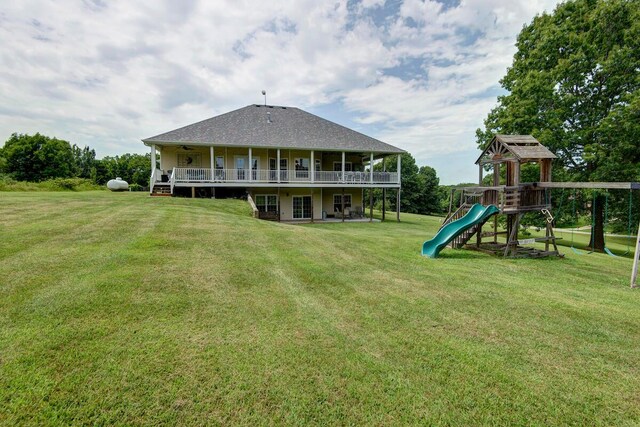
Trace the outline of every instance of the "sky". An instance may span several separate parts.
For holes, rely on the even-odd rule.
[[[498,82],[512,62],[517,34],[535,15],[554,9],[556,0],[329,0],[235,0],[231,1],[199,0],[118,1],[98,0],[25,0],[3,3],[0,14],[0,141],[5,141],[13,133],[41,133],[95,149],[98,156],[149,152],[139,140],[264,100],[261,91],[267,90],[267,104],[298,107],[411,152],[418,165],[434,167],[443,185],[477,181],[475,132],[497,101],[497,96],[504,93]]]

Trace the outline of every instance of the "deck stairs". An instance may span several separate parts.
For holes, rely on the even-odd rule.
[[[170,184],[166,183],[158,183],[153,186],[153,189],[150,195],[153,196],[160,196],[171,197],[171,195],[172,197]]]

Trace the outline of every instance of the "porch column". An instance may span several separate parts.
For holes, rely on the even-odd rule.
[[[156,148],[155,144],[151,146],[151,156],[150,154],[151,161],[151,165],[152,179],[155,183],[156,162]]]
[[[315,167],[314,154],[314,150],[311,150],[310,157],[310,181],[313,183],[315,180]]]
[[[253,163],[252,154],[252,149],[250,146],[248,152],[249,170],[249,181],[251,181],[253,180],[252,173],[252,167]]]
[[[212,182],[214,179],[215,159],[214,156],[214,150],[213,146],[210,146],[210,158],[211,180]]]
[[[402,189],[398,188],[397,193],[397,199],[396,203],[397,209],[397,222],[400,222],[400,194],[401,190]]]
[[[341,179],[344,183],[345,165],[345,160],[346,156],[344,150],[342,153],[342,160],[341,167],[342,175]]]
[[[398,154],[397,161],[397,183],[400,184],[401,182],[401,154]]]
[[[280,149],[277,149],[277,182],[280,183],[280,175],[281,177],[280,170],[280,160],[281,154]]]
[[[373,184],[373,169],[374,155],[372,151],[370,154],[370,184]]]

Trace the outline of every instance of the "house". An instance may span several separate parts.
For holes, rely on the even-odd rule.
[[[143,140],[144,144],[150,147],[152,160],[160,153],[159,170],[155,160],[151,162],[150,193],[157,194],[220,197],[237,194],[246,194],[255,205],[260,217],[282,220],[318,220],[328,217],[339,217],[361,215],[365,208],[364,188],[396,189],[399,201],[401,158],[403,150],[297,108],[267,105],[250,105],[221,115]],[[383,159],[384,171],[373,171],[372,164]],[[391,162],[397,162],[397,172],[387,172],[385,166]]]

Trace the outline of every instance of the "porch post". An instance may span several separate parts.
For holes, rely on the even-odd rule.
[[[401,182],[401,154],[398,154],[397,159],[397,183],[400,184]]]
[[[396,203],[397,209],[397,222],[400,222],[400,194],[401,190],[402,189],[398,188],[397,193],[397,199]]]
[[[210,178],[213,182],[214,178],[215,161],[214,154],[214,150],[213,146],[210,146],[210,160],[211,178]]]
[[[373,169],[374,155],[372,151],[370,154],[370,184],[373,184]]]
[[[250,146],[248,152],[249,170],[249,181],[251,181],[253,180],[252,173],[253,169],[252,168],[253,163],[252,158],[252,149]]]
[[[314,150],[311,150],[310,159],[310,171],[311,169],[310,180],[312,184],[315,180],[315,167],[314,154]]]
[[[156,145],[154,144],[155,145],[151,145],[151,152],[150,156],[151,164],[152,180],[155,182],[156,162]]]
[[[312,187],[311,190],[311,223],[314,223],[314,192]]]
[[[344,178],[345,170],[345,158],[346,156],[344,150],[342,153],[342,160],[341,167],[342,175],[341,179],[344,183],[345,176]]]
[[[277,182],[280,183],[280,156],[281,154],[280,149],[277,149]]]

